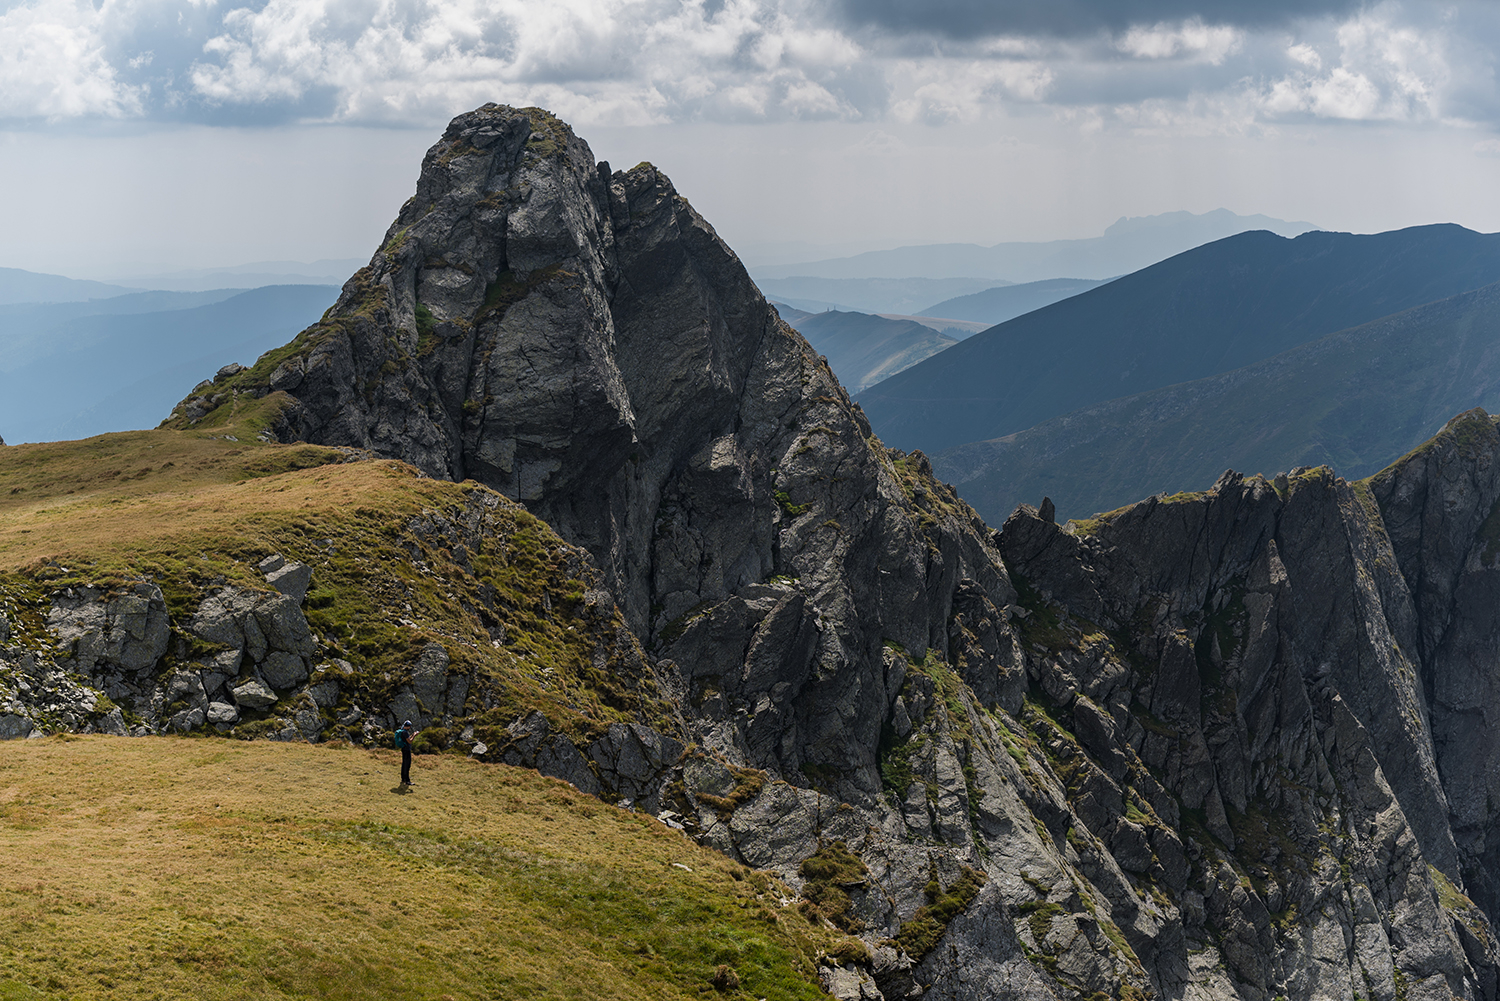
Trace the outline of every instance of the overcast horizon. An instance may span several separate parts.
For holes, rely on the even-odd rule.
[[[1220,208],[1361,233],[1445,221],[1488,232],[1500,230],[1500,96],[1493,55],[1500,47],[1500,5],[1209,0],[1073,0],[1052,4],[877,0],[464,0],[256,0],[31,0],[0,5],[0,176],[13,198],[0,265],[95,279],[274,260],[367,258],[414,184],[421,158],[451,116],[488,101],[546,106],[571,123],[599,157],[621,167],[652,160],[748,261],[803,243],[833,256],[912,243],[1034,241],[1098,236],[1117,218]]]

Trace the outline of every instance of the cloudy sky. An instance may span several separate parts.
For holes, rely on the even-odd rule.
[[[983,242],[1093,236],[1120,216],[1221,208],[1365,232],[1440,220],[1500,231],[1500,2],[1286,0],[253,0],[0,0],[0,176],[8,208],[0,264],[95,278],[262,260],[367,257],[413,184],[420,157],[450,116],[487,101],[546,106],[571,121],[600,157],[620,166],[653,160],[749,260],[944,241]]]

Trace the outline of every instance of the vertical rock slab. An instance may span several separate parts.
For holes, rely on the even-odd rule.
[[[1417,649],[1443,785],[1462,864],[1462,879],[1470,894],[1491,916],[1500,914],[1500,430],[1491,416],[1477,409],[1458,415],[1431,441],[1370,479],[1369,485],[1390,534],[1397,563],[1411,591],[1419,624]]]

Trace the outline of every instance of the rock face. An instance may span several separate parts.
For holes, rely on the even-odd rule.
[[[994,534],[932,472],[924,457],[885,450],[820,358],[768,308],[728,248],[652,166],[611,173],[567,127],[542,111],[488,106],[456,119],[425,159],[417,193],[325,320],[247,370],[223,373],[184,402],[176,419],[188,423],[241,394],[288,393],[277,434],[405,459],[434,477],[479,479],[519,500],[591,556],[681,717],[572,736],[537,710],[483,734],[488,758],[537,768],[656,815],[753,866],[774,869],[802,892],[804,909],[865,938],[871,959],[824,970],[839,997],[1377,999],[1496,998],[1500,957],[1486,914],[1496,906],[1500,832],[1495,832],[1496,579],[1500,436],[1485,414],[1464,415],[1428,447],[1362,485],[1304,469],[1273,481],[1227,474],[1206,494],[1149,500],[1080,526],[1023,507]],[[303,654],[294,630],[261,614],[291,596],[225,591],[205,602],[189,628],[278,676]],[[386,710],[460,727],[464,700],[444,650],[424,648]],[[278,739],[300,739],[319,723],[317,685],[294,695]],[[230,704],[187,677],[168,686],[205,715]],[[279,693],[242,684],[229,694],[241,708]]]
[[[129,671],[139,671],[152,667],[166,650],[169,632],[168,617],[160,589],[152,584],[140,583],[131,586],[121,593],[106,596],[96,589],[85,589],[55,598],[47,624],[62,644],[71,648],[78,671],[87,673],[101,664],[114,665]]]
[[[1033,674],[1058,723],[1087,751],[1086,770],[1101,768],[1111,783],[1102,797],[1086,791],[1094,777],[1069,778],[1072,808],[1125,871],[1181,889],[1166,917],[1189,947],[1186,965],[1161,967],[1159,984],[1170,996],[1200,978],[1248,997],[1250,988],[1288,996],[1493,996],[1497,956],[1487,922],[1456,890],[1468,877],[1457,851],[1422,683],[1418,616],[1368,486],[1351,486],[1318,469],[1275,482],[1227,474],[1204,496],[1138,504],[1071,535],[1022,507],[1001,533],[1006,560],[1032,601]],[[1161,936],[1137,952],[1162,950]]]
[[[1422,693],[1464,881],[1473,897],[1489,915],[1500,915],[1500,706],[1500,508],[1500,432],[1485,412],[1477,410],[1456,417],[1439,437],[1369,481],[1414,606],[1412,646],[1420,660]]]

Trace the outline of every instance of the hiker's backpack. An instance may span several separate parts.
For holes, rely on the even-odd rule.
[[[402,727],[395,730],[395,744],[397,748],[405,748],[409,746],[410,742],[410,733],[406,728]]]

